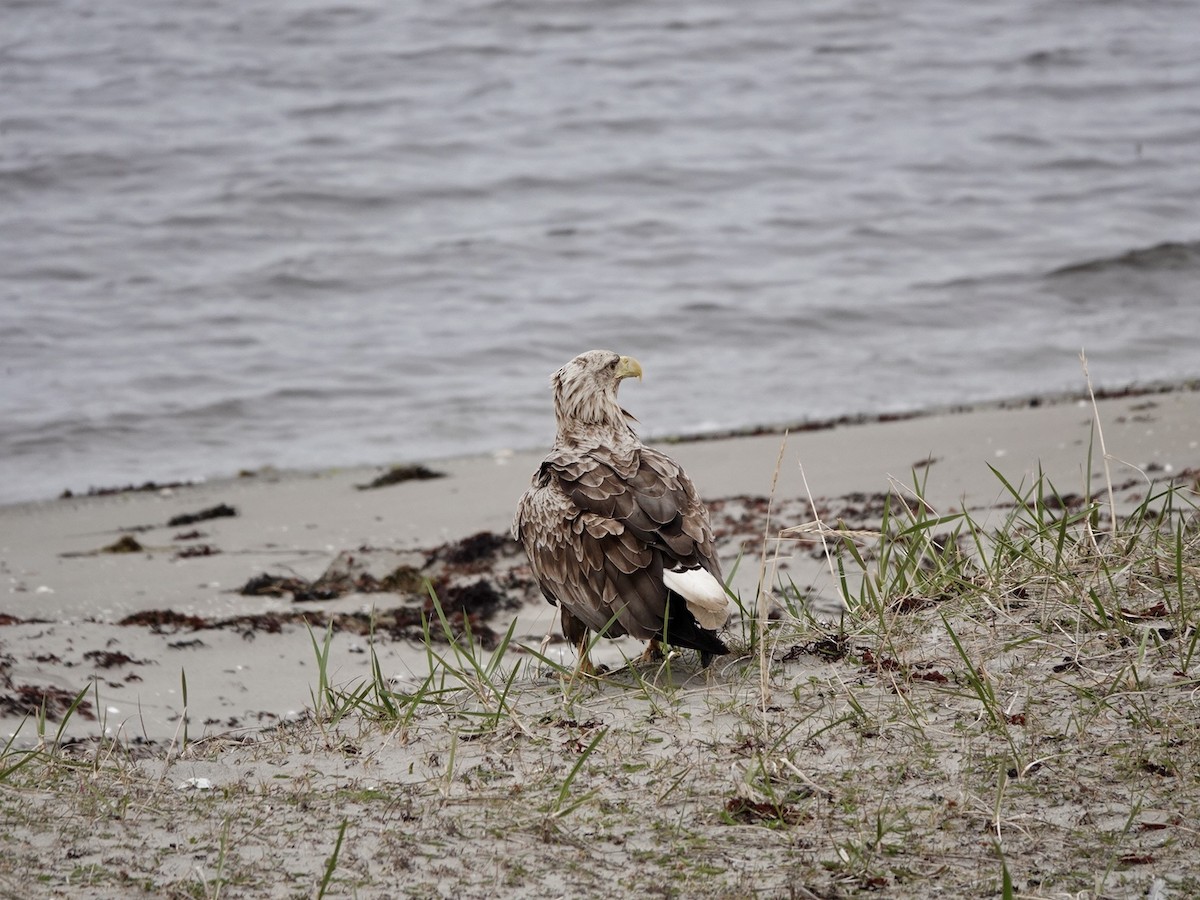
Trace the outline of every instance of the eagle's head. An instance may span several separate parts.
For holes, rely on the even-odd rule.
[[[617,391],[621,381],[629,377],[642,378],[642,368],[636,359],[605,350],[592,350],[577,356],[554,374],[551,379],[555,400],[555,408],[560,438],[575,436],[584,431],[611,430],[614,434],[633,435],[628,421],[634,419],[617,403]]]

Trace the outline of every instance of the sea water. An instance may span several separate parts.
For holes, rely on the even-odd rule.
[[[757,0],[746,4],[561,0],[212,0],[176,5],[127,0],[3,0],[0,64],[0,501],[45,497],[70,489],[232,474],[240,469],[398,462],[548,445],[553,431],[548,375],[579,351],[603,346],[640,358],[646,378],[621,390],[645,437],[897,411],[1083,388],[1081,348],[1100,387],[1200,376],[1200,57],[1193,4],[1031,0],[998,3]]]

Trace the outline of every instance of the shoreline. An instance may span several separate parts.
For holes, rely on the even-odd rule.
[[[715,429],[711,431],[669,433],[642,437],[648,444],[677,445],[751,437],[794,435],[862,425],[881,424],[940,416],[968,415],[978,412],[1057,406],[1092,401],[1086,389],[1082,390],[1020,395],[995,399],[892,411],[848,413],[833,417]],[[189,489],[246,478],[316,475],[327,472],[385,470],[396,467],[429,465],[433,468],[448,462],[486,460],[504,456],[524,456],[546,451],[533,447],[495,449],[484,452],[375,463],[364,462],[304,468],[278,468],[271,466],[239,469],[235,474],[225,473],[199,479],[161,482],[149,479],[139,484],[93,486],[79,492],[66,487],[56,495],[0,503],[0,509],[38,505],[63,500]],[[1096,401],[1145,397],[1181,392],[1191,393],[1200,391],[1200,376],[1170,381],[1134,382],[1121,386],[1094,389]]]
[[[965,415],[982,411],[1034,408],[1092,401],[1087,390],[1041,394],[1030,394],[968,403],[940,405],[886,413],[851,413],[824,419],[798,420],[790,424],[774,424],[665,436],[655,440],[669,444],[790,433],[800,433],[867,424],[877,424],[936,416]],[[1177,381],[1161,381],[1129,384],[1123,387],[1094,390],[1096,401],[1150,396],[1178,392],[1200,392],[1200,378],[1188,378]]]

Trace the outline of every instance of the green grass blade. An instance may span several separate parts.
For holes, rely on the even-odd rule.
[[[335,845],[330,856],[327,860],[323,876],[316,893],[317,900],[322,900],[326,894],[336,870],[348,823],[348,819],[343,819],[339,829]]]
[[[550,813],[556,817],[564,816],[578,807],[580,801],[565,810],[563,806],[569,795],[570,787],[583,765],[609,731],[607,727],[598,732],[581,754],[568,774],[561,787]]]

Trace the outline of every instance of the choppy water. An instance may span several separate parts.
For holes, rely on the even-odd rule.
[[[997,4],[768,0],[734,3],[426,0],[205,0],[181,5],[119,0],[0,0],[0,500],[50,496],[66,488],[233,473],[237,468],[386,462],[545,444],[553,433],[547,375],[576,352],[603,345],[641,358],[648,378],[622,392],[648,435],[896,410],[1082,387],[1077,352],[1086,345],[1095,381],[1108,385],[1200,375],[1200,69],[1194,4],[1016,0]]]

